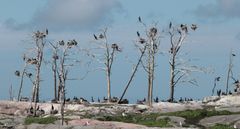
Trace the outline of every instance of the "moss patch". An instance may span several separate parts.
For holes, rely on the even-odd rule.
[[[209,128],[212,129],[234,129],[232,126],[223,124],[217,124],[211,127]]]
[[[58,119],[55,117],[50,116],[50,117],[43,118],[39,117],[29,117],[25,118],[24,124],[27,125],[34,123],[43,124],[49,124],[53,123]]]
[[[228,111],[220,111],[212,110],[202,109],[198,109],[196,110],[190,110],[175,112],[167,113],[163,115],[173,116],[177,116],[182,117],[186,119],[186,121],[193,123],[197,123],[200,120],[206,117],[216,116],[221,115],[227,115],[236,114]]]

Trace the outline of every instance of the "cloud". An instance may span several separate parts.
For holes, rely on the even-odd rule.
[[[26,23],[21,23],[17,24],[11,19],[7,22],[6,26],[11,27],[15,29],[19,29],[33,27],[33,28],[40,27],[48,27],[52,29],[74,29],[93,28],[103,24],[107,24],[107,25],[111,24],[114,20],[114,14],[117,13],[122,12],[122,7],[120,3],[116,0],[52,0],[47,2],[46,6],[37,10],[34,15],[31,21],[30,21]]]
[[[215,0],[215,3],[208,4],[206,5],[202,5],[198,6],[198,7],[194,12],[195,15],[200,18],[205,18],[205,20],[226,20],[236,18],[240,19],[240,0]]]

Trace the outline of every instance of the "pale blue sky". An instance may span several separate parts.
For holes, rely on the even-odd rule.
[[[133,46],[133,42],[136,38],[136,30],[142,30],[141,26],[137,23],[137,17],[141,16],[144,21],[150,25],[154,22],[158,22],[159,29],[165,29],[170,21],[176,24],[186,23],[187,24],[196,23],[199,27],[196,32],[190,33],[182,50],[183,54],[188,53],[183,59],[192,59],[192,64],[196,64],[202,67],[209,68],[215,72],[211,74],[206,74],[200,73],[192,75],[198,80],[199,87],[190,86],[189,84],[180,84],[176,90],[176,98],[185,97],[202,98],[203,96],[210,95],[213,84],[214,77],[222,76],[219,87],[223,89],[226,83],[226,77],[229,53],[231,49],[237,54],[234,60],[234,75],[240,79],[240,57],[239,43],[240,41],[240,1],[236,0],[167,0],[50,0],[7,0],[0,0],[0,7],[0,70],[1,68],[0,76],[1,88],[0,99],[8,99],[8,88],[12,83],[16,95],[20,79],[14,76],[14,71],[21,68],[23,64],[21,57],[31,39],[30,34],[38,29],[43,30],[48,27],[50,34],[48,39],[52,41],[56,41],[64,39],[66,40],[74,38],[78,40],[82,46],[86,47],[93,40],[92,34],[98,32],[98,30],[104,27],[109,27],[109,34],[111,41],[120,43],[124,51],[119,54],[114,66],[113,67],[112,95],[116,97],[120,95],[128,77],[129,77],[132,65],[126,61],[125,57],[128,56],[129,60],[136,61],[136,52]],[[97,71],[90,74],[85,80],[73,81],[68,81],[68,91],[67,96],[82,96],[88,98],[92,96],[101,98],[106,95],[106,80],[103,72]],[[157,58],[158,66],[156,70],[156,76],[154,88],[155,89],[154,96],[158,96],[162,99],[168,98],[169,94],[169,77],[168,54],[160,54]],[[131,87],[127,93],[127,97],[133,101],[146,96],[147,84],[146,74],[140,69]],[[49,66],[43,66],[45,70],[42,73],[42,80],[41,96],[44,100],[52,98],[52,87],[51,74]],[[162,34],[161,45],[161,52],[166,53],[169,48],[169,38],[166,34]],[[31,85],[26,81],[23,96],[30,96]],[[72,72],[72,75],[80,76],[82,71],[78,70],[77,72]]]

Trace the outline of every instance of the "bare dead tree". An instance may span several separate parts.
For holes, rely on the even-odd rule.
[[[10,101],[13,101],[14,95],[12,85],[12,83],[9,88],[9,97]]]
[[[16,71],[15,72],[16,77],[17,76],[21,76],[19,89],[18,94],[17,100],[20,101],[21,94],[23,85],[24,77],[24,75],[26,71],[27,66],[28,62],[27,64],[25,53],[23,57],[24,65],[22,72]]]
[[[43,59],[44,49],[46,42],[46,40],[45,40],[48,33],[47,30],[44,32],[37,31],[33,33],[34,45],[34,47],[31,52],[30,55],[32,58],[27,58],[26,62],[28,63],[26,64],[30,64],[35,67],[35,76],[32,95],[32,100],[34,103],[34,116],[36,116],[37,101],[38,102],[39,102],[39,98],[40,80],[40,76],[42,63]]]
[[[66,82],[69,71],[69,67],[73,66],[73,64],[69,64],[68,60],[71,59],[70,56],[70,49],[71,49],[76,46],[77,46],[77,42],[75,40],[71,40],[67,42],[63,41],[59,41],[59,47],[60,45],[59,53],[57,54],[59,61],[59,67],[55,67],[59,69],[57,70],[56,70],[58,74],[59,82],[59,86],[60,97],[61,113],[62,126],[64,122],[64,113],[65,97],[66,91],[65,86],[66,88]]]
[[[153,85],[155,73],[155,69],[156,65],[155,59],[158,51],[160,47],[160,35],[159,31],[156,26],[158,25],[156,24],[150,27],[147,27],[147,26],[139,16],[139,22],[144,26],[146,35],[145,33],[146,38],[140,38],[141,40],[145,40],[146,44],[146,48],[147,52],[145,56],[146,56],[146,61],[141,61],[141,63],[145,71],[147,72],[148,76],[148,92],[147,101],[149,106],[152,106],[153,98]],[[139,31],[137,34],[139,35]]]
[[[40,75],[42,63],[44,51],[44,47],[46,43],[45,39],[47,35],[47,33],[45,32],[36,31],[33,36],[34,41],[35,39],[36,58],[33,58],[28,61],[31,64],[35,65],[35,69],[36,73],[35,77],[35,81],[34,85],[35,83],[33,90],[32,99],[36,104],[39,100],[39,96],[40,82]]]
[[[61,92],[58,92],[57,83],[57,66],[58,68],[57,63],[58,58],[59,60],[58,52],[59,48],[59,44],[53,45],[55,44],[50,43],[50,44],[52,47],[53,54],[52,57],[52,64],[51,62],[53,75],[54,85],[54,100],[59,100],[59,93]]]
[[[119,100],[118,99],[118,104],[120,104],[124,96],[132,81],[138,69],[138,68],[140,65],[142,61],[142,59],[146,51],[147,46],[146,41],[146,40],[140,37],[140,33],[138,32],[137,31],[138,39],[139,37],[138,44],[140,43],[140,45],[137,45],[139,49],[140,53],[141,53],[136,65],[135,67],[134,65],[133,71],[128,81],[122,94]]]
[[[169,28],[170,42],[171,46],[169,51],[170,55],[170,61],[169,59],[170,69],[170,94],[169,101],[172,102],[174,101],[174,93],[176,85],[194,69],[191,68],[197,68],[195,67],[179,67],[184,64],[177,62],[177,58],[179,54],[181,48],[187,36],[189,29],[187,25],[181,24],[180,26],[174,27],[173,26],[171,22],[170,21]],[[198,27],[194,24],[192,24],[191,29],[195,31],[197,28]],[[192,84],[196,85],[196,81],[194,80],[187,81]],[[178,67],[180,68],[177,68]]]
[[[233,53],[232,49],[229,56],[229,63],[227,75],[226,86],[226,94],[228,94],[229,88],[229,82],[230,76],[232,79],[236,80],[234,79],[232,73],[233,75],[232,71],[233,65],[233,57],[237,56]]]
[[[107,97],[108,103],[111,102],[111,80],[112,66],[116,52],[121,52],[121,50],[117,43],[110,44],[108,40],[107,32],[107,28],[103,29],[101,33],[98,36],[94,34],[93,37],[94,35],[95,42],[96,40],[99,46],[99,48],[104,50],[104,62],[98,61],[102,63],[103,63],[105,67],[103,69],[105,70],[107,83]]]

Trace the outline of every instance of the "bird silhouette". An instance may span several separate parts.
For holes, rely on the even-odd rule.
[[[65,42],[64,44],[64,40],[60,40],[62,41],[59,41],[59,45],[62,46],[64,46]]]
[[[197,29],[197,25],[196,24],[192,24],[191,29],[195,31]]]
[[[46,29],[46,35],[48,35],[48,29]]]
[[[104,37],[103,33],[102,35],[101,33],[99,36],[100,39],[103,39]]]
[[[170,30],[172,27],[172,22],[170,22],[169,27]]]
[[[139,15],[138,20],[141,24],[142,21],[140,16]]]
[[[137,36],[140,37],[140,34],[137,30]]]
[[[20,72],[19,71],[15,71],[15,75],[18,76],[20,76]]]
[[[96,40],[98,40],[97,36],[94,34],[95,41]]]
[[[54,106],[52,105],[51,109],[54,110]]]

